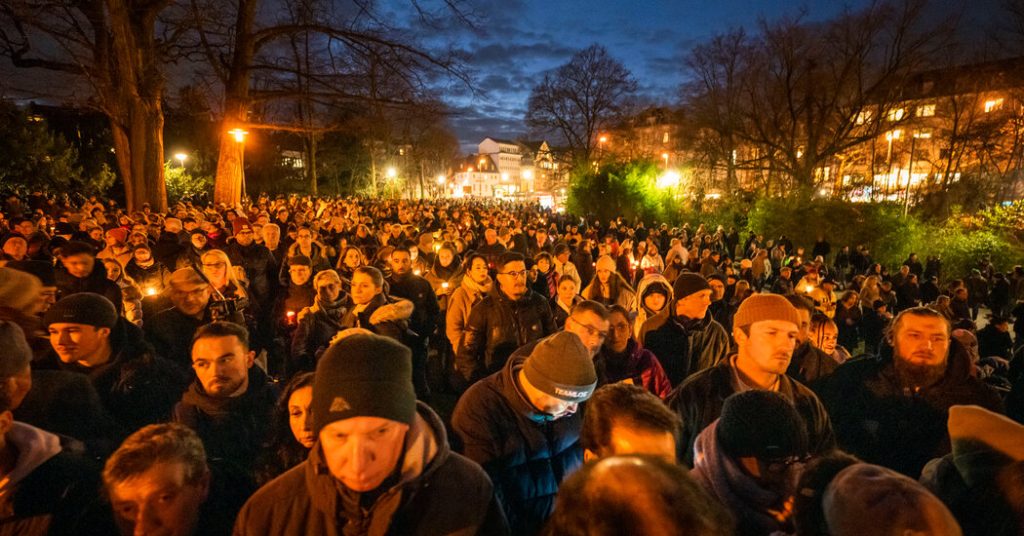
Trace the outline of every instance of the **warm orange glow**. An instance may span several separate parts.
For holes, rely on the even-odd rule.
[[[249,134],[247,131],[239,128],[235,128],[227,132],[234,137],[235,141],[241,143],[245,141],[245,137]]]

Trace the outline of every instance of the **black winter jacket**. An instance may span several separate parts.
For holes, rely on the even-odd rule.
[[[517,377],[525,359],[513,357],[509,359],[502,370],[481,380],[469,388],[457,403],[452,419],[452,428],[462,443],[460,452],[481,465],[491,478],[514,535],[536,535],[552,511],[558,488],[563,479],[582,464],[583,452],[578,443],[583,421],[579,413],[549,422],[532,406],[521,391]]]
[[[192,428],[203,441],[208,458],[222,461],[245,473],[251,473],[254,464],[264,447],[278,393],[276,385],[269,382],[268,378],[258,366],[252,366],[249,370],[248,386],[246,392],[236,397],[213,397],[207,394],[198,379],[194,381],[174,409],[172,420]]]
[[[123,311],[122,293],[118,285],[107,278],[106,271],[102,262],[98,258],[94,264],[92,272],[84,278],[79,278],[72,275],[61,266],[56,269],[56,279],[58,294],[58,299],[74,294],[88,292],[99,294],[105,297],[112,302],[119,314]]]
[[[683,419],[683,430],[680,436],[679,448],[682,461],[692,468],[693,462],[693,445],[699,433],[720,416],[725,399],[736,392],[733,382],[732,358],[727,358],[713,367],[696,374],[674,390],[665,403]],[[817,454],[834,448],[835,440],[830,419],[818,397],[808,388],[783,374],[779,379],[778,393],[785,397],[794,405],[806,424],[811,454]]]
[[[867,462],[885,466],[917,479],[927,461],[951,452],[947,429],[948,409],[954,405],[978,405],[1002,414],[1004,406],[995,392],[970,374],[970,359],[962,346],[952,340],[946,373],[935,385],[915,391],[901,387],[895,369],[891,346],[884,344],[879,358],[867,358],[850,361],[839,367],[833,375],[819,383],[816,388],[832,419],[839,447]]]
[[[279,268],[273,255],[267,247],[261,244],[252,243],[248,246],[243,246],[232,240],[224,249],[233,265],[243,267],[249,284],[248,288],[253,300],[259,305],[261,310],[269,310],[279,284],[278,278]]]
[[[676,317],[672,304],[667,304],[660,312],[643,323],[638,342],[653,353],[661,363],[673,387],[680,385],[690,376],[715,365],[728,355],[730,347],[730,339],[723,326],[713,319],[710,310],[703,319],[698,320]]]
[[[517,301],[510,300],[495,284],[489,295],[473,307],[466,325],[462,346],[457,352],[455,365],[462,381],[471,383],[483,377],[502,370],[508,357],[518,348],[528,343],[554,333],[556,329],[547,300],[535,292],[529,291]]]

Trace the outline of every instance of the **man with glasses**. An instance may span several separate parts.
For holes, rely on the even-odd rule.
[[[273,304],[274,297],[278,286],[277,276],[279,268],[273,255],[267,246],[256,243],[255,230],[246,217],[237,217],[232,222],[234,234],[234,240],[228,243],[224,250],[233,265],[243,267],[249,284],[247,289],[253,302],[257,304],[258,310],[267,312],[263,316],[268,317]]]
[[[168,280],[170,289],[169,296],[172,307],[158,313],[144,322],[144,329],[147,339],[155,348],[159,348],[162,356],[186,368],[191,367],[190,350],[192,338],[199,326],[210,321],[207,307],[211,297],[211,286],[192,268],[182,268],[174,272]]]
[[[552,511],[557,490],[562,480],[582,464],[583,452],[579,442],[583,419],[577,412],[579,404],[589,399],[597,384],[591,353],[576,334],[563,331],[541,340],[526,357],[511,357],[501,370],[472,385],[458,401],[452,419],[452,428],[461,440],[462,454],[481,465],[491,478],[500,499],[513,534],[537,534]]]
[[[188,426],[200,437],[210,459],[222,459],[244,473],[249,474],[262,451],[278,392],[261,368],[253,366],[255,354],[249,347],[248,333],[244,327],[230,322],[214,322],[203,326],[197,331],[192,341],[191,362],[196,377],[173,410],[173,421]]]
[[[483,377],[501,370],[508,358],[516,349],[553,333],[556,329],[548,303],[540,294],[528,289],[527,284],[525,260],[522,255],[508,251],[499,258],[496,279],[498,283],[485,298],[473,307],[466,325],[462,344],[456,355],[457,378],[467,386]]]
[[[722,405],[721,417],[710,424],[697,438],[695,466],[690,474],[704,490],[729,508],[737,522],[737,534],[793,533],[793,503],[797,478],[809,453],[807,433],[802,418],[787,398],[771,391],[752,390],[730,395]]]
[[[785,375],[799,336],[800,317],[794,306],[784,297],[772,294],[756,294],[741,302],[734,319],[734,337],[738,347],[738,352],[708,369],[694,375],[670,394],[667,403],[683,420],[680,448],[685,451],[681,459],[690,466],[694,464],[694,442],[702,431],[721,415],[724,400],[734,393],[757,390],[777,392],[796,408],[804,422],[810,441],[810,452],[818,453],[831,449],[834,445],[832,427],[827,413],[815,394],[808,388]]]

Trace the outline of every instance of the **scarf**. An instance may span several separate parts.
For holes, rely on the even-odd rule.
[[[558,281],[560,277],[558,273],[555,269],[550,269],[546,274],[542,274],[545,278],[547,284],[549,295],[553,297],[557,296]]]
[[[716,432],[718,419],[699,433],[694,445],[694,468],[690,473],[705,490],[716,497],[721,503],[728,505],[737,518],[739,527],[738,534],[768,534],[778,531],[786,531],[791,512],[791,503],[780,493],[762,488],[752,477],[748,476],[736,462],[722,452],[719,446]]]

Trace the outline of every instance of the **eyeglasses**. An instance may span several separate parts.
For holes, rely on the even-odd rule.
[[[523,277],[527,274],[527,270],[517,271],[499,272],[498,275],[506,275],[510,276],[514,278]]]
[[[608,331],[603,331],[595,327],[588,324],[583,323],[576,319],[570,316],[569,319],[586,330],[588,336],[592,337],[596,336],[602,341],[606,339],[608,335]]]

